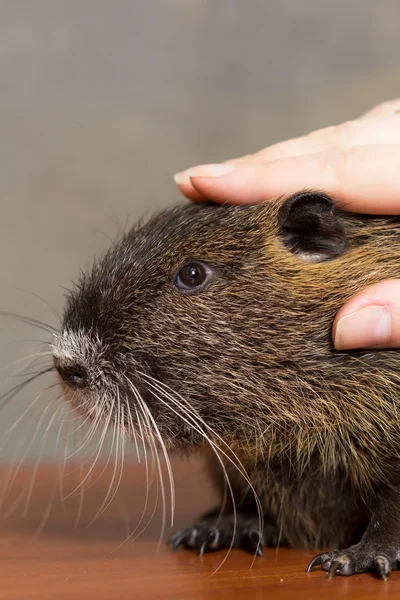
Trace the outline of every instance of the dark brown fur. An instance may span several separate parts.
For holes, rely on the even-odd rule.
[[[73,391],[75,400],[85,412],[102,393],[111,411],[116,389],[125,408],[124,423],[129,410],[136,426],[135,398],[126,380],[130,380],[147,405],[169,450],[191,452],[210,447],[194,425],[195,421],[220,452],[234,490],[238,511],[255,514],[254,496],[243,476],[243,466],[259,497],[266,520],[276,526],[279,542],[301,547],[344,546],[358,540],[366,528],[382,489],[399,485],[398,461],[400,452],[400,355],[397,350],[342,352],[334,351],[330,331],[337,311],[351,295],[368,285],[385,279],[400,277],[400,219],[335,213],[334,217],[345,231],[346,248],[339,256],[320,262],[308,262],[285,242],[280,216],[281,202],[271,202],[252,207],[183,206],[167,211],[125,236],[80,282],[69,298],[61,334],[54,342],[56,362],[62,376],[77,366],[84,371],[85,383]],[[214,279],[203,292],[191,295],[178,293],[171,283],[178,268],[192,258],[212,264]],[[205,449],[213,476],[222,488],[224,478],[216,454]],[[161,398],[140,374],[145,373],[160,381],[166,393]],[[66,353],[68,334],[71,348],[79,334],[82,338],[80,351]],[[167,399],[170,392],[182,408]]]

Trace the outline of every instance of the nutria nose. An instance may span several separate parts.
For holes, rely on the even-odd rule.
[[[87,382],[87,374],[85,370],[81,365],[77,364],[73,364],[63,365],[58,361],[56,359],[55,364],[56,368],[63,382],[72,387],[77,388],[82,388],[86,386]]]

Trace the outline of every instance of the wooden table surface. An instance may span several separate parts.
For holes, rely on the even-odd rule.
[[[83,495],[75,490],[83,476],[78,467],[71,467],[63,477],[60,465],[43,465],[35,472],[35,467],[21,469],[13,482],[6,467],[1,474],[3,485],[9,491],[1,496],[0,566],[0,599],[36,599],[158,599],[188,600],[199,599],[257,599],[265,598],[321,600],[338,598],[367,599],[394,598],[400,596],[400,573],[393,573],[387,582],[381,582],[370,573],[348,578],[339,576],[329,581],[321,570],[306,575],[305,567],[314,553],[284,549],[268,550],[251,567],[252,557],[240,551],[232,551],[218,570],[225,556],[224,551],[199,557],[194,553],[184,550],[172,553],[162,544],[156,549],[162,523],[161,501],[152,518],[156,497],[156,487],[153,483],[144,522],[150,517],[150,524],[136,541],[127,538],[138,523],[145,503],[146,477],[143,464],[126,466],[118,492],[108,508],[91,524],[105,497],[111,477],[110,469],[98,469],[90,475],[90,486]],[[203,510],[213,506],[213,493],[200,466],[196,463],[187,464],[177,463],[173,465],[176,487],[176,527],[187,525]],[[165,537],[171,531],[168,522]]]

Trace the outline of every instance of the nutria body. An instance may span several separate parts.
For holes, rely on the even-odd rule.
[[[264,518],[262,544],[349,549],[320,555],[315,562],[331,572],[349,574],[375,568],[384,578],[400,557],[400,353],[396,350],[337,352],[331,342],[331,328],[336,313],[346,299],[365,286],[388,278],[400,277],[400,219],[362,216],[339,212],[325,194],[303,192],[285,201],[245,207],[187,205],[166,211],[124,236],[79,282],[68,300],[62,327],[54,342],[54,358],[69,398],[83,413],[126,426],[163,440],[168,451],[206,453],[211,475],[226,500],[220,511],[203,517],[195,526],[172,536],[172,545],[211,550],[230,545],[235,521],[234,545],[256,551],[260,532],[255,492]],[[233,516],[232,495],[238,515]]]

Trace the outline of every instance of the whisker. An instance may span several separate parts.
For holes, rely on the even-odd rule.
[[[171,504],[171,528],[174,523],[175,501],[175,493],[174,480],[170,461],[166,447],[158,427],[146,403],[143,398],[133,384],[127,380],[129,385],[137,400],[141,403],[144,410],[147,414],[151,422],[161,446],[165,459],[168,472],[169,480],[170,484]]]
[[[151,476],[149,466],[149,461],[146,444],[144,443],[145,439],[144,434],[142,421],[138,412],[138,411],[135,405],[135,413],[140,432],[143,442],[143,449],[145,462],[146,478],[146,492],[144,510],[142,517],[144,518],[144,514],[147,508],[149,497]],[[157,490],[157,496],[155,504],[154,511],[155,512],[158,502],[158,487]],[[143,532],[151,521],[149,520],[142,531]],[[138,528],[142,519],[141,518],[137,526]]]
[[[38,345],[35,347],[46,346],[50,346],[50,342],[49,340],[35,339],[20,339],[16,340],[11,340],[7,343],[10,345],[20,344],[25,343],[35,343]]]
[[[33,435],[29,444],[25,449],[25,450],[16,467],[17,458],[16,455],[23,445],[25,440],[23,440],[23,444],[21,444],[14,455],[14,459],[11,464],[9,473],[4,483],[4,486],[0,498],[0,506],[2,506],[9,491],[12,487],[23,463],[38,434],[47,414],[49,409],[53,407],[53,403],[49,403],[41,414]],[[13,504],[7,511],[4,516],[7,519],[17,507],[26,493],[26,490],[22,490],[22,492]],[[42,444],[43,444],[52,423],[60,407],[57,407],[46,429],[42,438]],[[48,388],[47,387],[38,394],[38,400]],[[41,450],[36,466],[35,473],[37,470],[38,463],[43,450]],[[35,476],[32,476],[32,488],[34,481]]]
[[[118,404],[117,409],[117,421],[114,425],[114,430],[117,434],[115,448],[115,459],[114,468],[108,492],[100,508],[89,524],[90,525],[98,518],[99,518],[112,502],[118,490],[122,477],[124,461],[124,447],[121,445],[122,421],[123,414],[121,411],[120,397],[117,389],[117,400]],[[121,446],[121,467],[117,477],[118,469],[119,448]],[[117,483],[114,491],[112,491],[114,483],[117,478]]]
[[[41,441],[39,454],[34,468],[32,474],[29,487],[27,493],[23,514],[24,518],[26,518],[28,511],[29,504],[31,499],[32,493],[38,470],[40,461],[42,457],[45,445],[46,438],[55,419],[62,407],[57,407],[52,417],[49,422],[43,435]]]
[[[100,453],[104,445],[106,439],[106,435],[108,431],[108,427],[103,425],[103,432],[99,441],[91,453],[85,461],[81,461],[78,467],[69,472],[72,474],[79,470],[81,474],[85,465],[90,462],[91,458],[96,454],[96,456],[92,464],[93,468],[97,462]],[[91,477],[91,469],[87,474],[87,475],[78,487],[73,491],[76,491],[83,483],[86,490],[93,486],[101,477],[105,471],[108,465],[110,458],[110,454],[108,460],[99,475],[92,481],[90,481]],[[96,434],[100,421],[98,421],[90,437],[90,439]],[[69,459],[76,454],[75,450],[73,453],[69,455]],[[82,447],[78,450],[85,450]],[[87,479],[87,483],[85,484],[86,479]]]
[[[151,455],[151,466],[152,472],[150,472],[149,465],[150,460],[147,453],[146,444],[143,448],[146,468],[146,494],[145,503],[140,520],[138,522],[135,528],[127,538],[116,548],[110,554],[114,552],[131,538],[135,541],[138,539],[147,528],[155,516],[159,500],[159,479],[156,477],[156,495],[153,508],[146,522],[138,532],[138,530],[145,516],[148,504],[150,490],[152,479],[153,465],[155,464],[154,449],[152,445],[150,445]],[[143,431],[143,425],[140,417],[135,407],[136,416],[139,429]],[[135,537],[132,536],[136,533]]]
[[[60,322],[62,319],[60,313],[48,302],[43,298],[37,294],[29,290],[28,290],[21,288],[17,288],[18,290],[28,294],[38,299],[44,303],[44,305],[48,307],[59,320]]]
[[[18,425],[24,417],[42,397],[45,392],[60,384],[56,383],[48,386],[36,394],[35,395],[34,399],[24,411],[18,418],[3,435],[3,437],[9,436],[12,432]],[[4,447],[4,445],[0,445],[0,449]],[[57,400],[61,397],[59,396]]]
[[[260,534],[259,541],[259,545],[261,544],[264,519],[261,502],[241,462],[237,456],[221,437],[212,430],[196,412],[193,418],[193,409],[183,408],[184,401],[182,397],[175,394],[181,401],[180,403],[162,388],[166,387],[161,382],[157,381],[152,377],[144,373],[140,373],[148,380],[148,385],[154,389],[168,398],[168,400],[185,411],[186,419],[158,396],[157,397],[160,401],[194,429],[200,433],[207,441],[213,449],[218,449],[238,471],[242,476],[248,485],[253,494],[256,503],[259,520]],[[223,444],[234,457],[236,462],[210,439],[199,427],[199,421],[215,437],[223,443]],[[253,560],[253,565],[257,554],[255,553]],[[236,526],[236,516],[235,518],[235,528]]]
[[[0,315],[10,318],[21,321],[21,322],[35,326],[47,332],[53,334],[58,330],[56,328],[42,321],[27,316],[12,312],[6,311],[0,311]]]
[[[10,379],[14,379],[34,375],[37,373],[37,369],[36,371],[28,371],[22,370],[20,373],[12,375],[9,376]],[[46,363],[44,363],[36,365],[38,368],[42,368],[47,367],[48,363],[46,360]],[[28,366],[24,368],[28,368]]]
[[[130,432],[133,438],[136,451],[137,459],[139,465],[141,462],[141,458],[135,429],[133,423],[132,414],[130,408],[129,402],[126,402],[126,404],[130,428]]]
[[[79,491],[77,512],[74,523],[74,529],[77,529],[81,518],[83,508],[84,500],[85,488],[84,486],[80,486]],[[80,477],[82,480],[84,469],[84,465],[80,464]]]
[[[234,523],[232,536],[230,545],[224,558],[221,562],[218,567],[211,575],[211,576],[215,574],[223,565],[227,559],[233,547],[236,533],[237,523],[237,512],[234,494],[226,468],[221,457],[219,453],[221,451],[220,448],[201,431],[201,429],[197,428],[197,431],[206,438],[217,459],[220,464],[231,498],[232,502],[233,515],[233,519]],[[154,396],[166,406],[169,405],[164,401],[157,395]],[[182,419],[185,420],[179,413],[175,413]]]
[[[128,541],[133,538],[133,542],[145,531],[153,518],[158,504],[158,487],[157,492],[156,501],[152,513],[142,529],[135,535],[144,519],[146,514],[149,498],[149,492],[150,488],[149,479],[149,469],[146,445],[144,445],[143,448],[145,467],[146,479],[146,492],[144,505],[141,516],[132,532],[126,537],[124,541],[111,551],[108,556],[114,553]],[[142,423],[135,405],[136,420],[143,441],[144,440],[144,436],[142,428]],[[128,417],[132,433],[134,433],[134,428],[129,404],[125,403],[128,409]]]
[[[74,444],[76,434],[82,425],[80,425],[71,432],[69,430],[65,438],[65,447],[63,457],[62,469],[60,469],[60,479],[59,490],[61,502],[65,512],[64,487],[64,480],[67,461],[69,440],[71,437]],[[74,523],[74,529],[77,528],[81,515],[83,507],[84,489],[82,485],[80,489],[77,514]],[[62,428],[66,423],[68,428],[72,426],[73,421],[78,421],[82,420],[78,416],[73,419],[64,419],[62,420],[58,434],[60,437]],[[74,391],[72,395],[71,402],[69,406],[69,414],[74,411],[73,405],[76,397],[76,392]],[[83,465],[79,464],[79,472],[80,480],[82,480],[83,472]],[[57,446],[58,448],[59,437],[57,439]],[[84,422],[86,422],[85,418]]]
[[[157,470],[158,478],[160,485],[162,505],[162,520],[160,533],[159,540],[157,546],[157,550],[158,552],[164,537],[166,525],[166,499],[164,481],[159,457],[152,430],[151,423],[145,409],[145,406],[140,397],[137,398],[137,399],[141,408],[143,416],[145,420],[148,430],[149,437],[148,438],[153,451],[152,452]]]
[[[5,498],[8,492],[13,485],[20,469],[28,453],[34,442],[42,424],[45,416],[52,404],[48,404],[42,414],[37,424],[32,438],[30,442],[27,446],[23,455],[21,459],[20,459],[16,468],[14,468],[14,465],[11,465],[11,469],[10,474],[7,478],[4,487],[3,491],[0,497],[0,506],[2,506]]]
[[[236,460],[237,464],[220,447],[219,449],[224,455],[239,472],[248,484],[255,497],[256,501],[260,502],[257,494],[242,463],[236,454],[232,450],[222,437],[215,432],[201,417],[198,413],[194,411],[193,407],[188,408],[183,398],[178,394],[174,393],[176,397],[175,398],[165,390],[166,386],[152,377],[145,373],[138,373],[151,381],[147,384],[160,392],[169,400],[179,407],[184,409],[191,422],[187,424],[191,426],[198,426],[199,422],[215,437],[223,444]],[[172,408],[164,402],[163,402],[167,407]],[[204,436],[204,431],[199,433]],[[210,442],[210,440],[207,436],[207,441]],[[180,402],[178,402],[176,398],[179,398]]]
[[[27,380],[18,384],[3,394],[0,398],[0,410],[10,402],[24,387],[41,376],[56,369],[53,366],[40,371],[27,379]]]
[[[90,427],[83,438],[79,447],[73,449],[73,452],[68,454],[67,459],[70,459],[77,454],[78,454],[88,445],[95,434],[98,426],[103,416],[104,416],[105,400],[100,397],[100,406],[98,406],[98,401],[96,401],[92,408],[87,412],[97,412],[94,419],[93,419]],[[89,414],[81,423],[78,427],[74,429],[73,434],[77,432],[84,426],[88,423],[89,419]],[[93,454],[87,459],[89,460]]]
[[[53,488],[47,507],[45,511],[42,519],[37,529],[32,537],[33,540],[36,540],[40,535],[43,531],[45,527],[50,516],[56,494],[57,488],[57,482],[56,482]]]
[[[42,357],[46,355],[51,355],[52,353],[51,351],[47,351],[45,352],[40,352],[31,354],[11,362],[7,364],[2,367],[2,370],[6,370],[19,364],[34,358],[36,359],[37,358]],[[29,366],[34,363],[30,362],[28,366]]]
[[[95,467],[103,446],[105,436],[106,436],[109,424],[111,419],[112,413],[112,409],[110,408],[106,419],[103,427],[103,431],[100,438],[97,452],[94,460],[91,467],[86,475],[79,485],[74,488],[65,498],[66,499],[74,495],[81,485],[82,486],[89,477]],[[106,470],[110,457],[109,457],[104,467],[96,481],[102,474]]]
[[[65,458],[65,453],[67,448],[68,440],[66,437],[66,448],[63,454],[64,458],[62,465],[59,469],[58,485],[59,493],[59,499],[60,499],[63,511],[65,514],[65,509],[64,494],[63,490],[64,486],[64,479],[66,463]],[[65,402],[59,419],[60,423],[58,431],[56,438],[55,447],[55,452],[57,456],[59,453],[60,443],[61,437],[61,433],[65,424],[65,420],[62,418],[65,411],[67,410],[71,410],[70,405]]]

